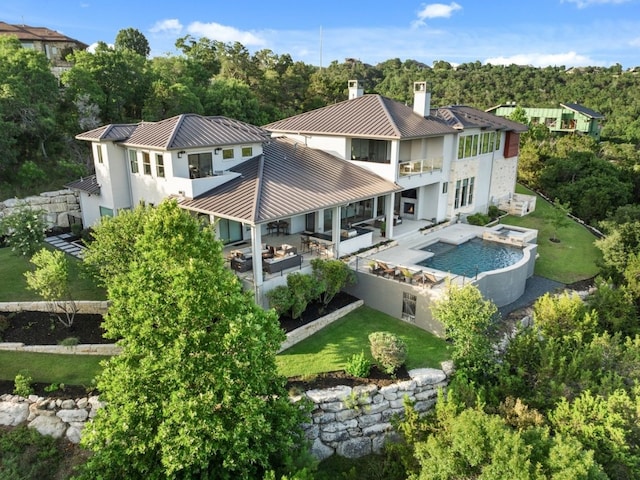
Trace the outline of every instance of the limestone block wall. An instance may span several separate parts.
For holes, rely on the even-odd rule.
[[[307,437],[312,442],[312,454],[319,459],[324,459],[334,454],[354,458],[381,451],[386,440],[395,435],[391,422],[392,416],[404,414],[404,397],[415,402],[415,409],[422,413],[429,411],[435,404],[438,390],[447,386],[447,375],[444,370],[425,368],[410,371],[411,380],[399,382],[382,388],[372,385],[354,387],[340,386],[329,389],[308,391],[291,399],[295,403],[307,398],[314,406],[308,421],[303,427]],[[32,395],[27,398],[10,394],[2,394],[0,398],[0,425],[15,426],[26,424],[28,428],[35,428],[40,434],[60,438],[64,437],[71,442],[78,443],[86,423],[95,417],[97,410],[105,405],[97,396],[93,396],[74,399],[48,399]]]
[[[17,208],[25,204],[33,209],[40,209],[44,210],[45,221],[48,228],[56,227],[69,228],[69,215],[81,218],[81,212],[78,195],[69,189],[46,192],[20,199],[16,198],[4,200],[0,205],[0,218],[10,214]]]
[[[349,458],[355,458],[382,451],[385,441],[396,436],[390,420],[396,415],[400,416],[404,415],[404,402],[406,398],[414,402],[414,408],[420,413],[427,413],[435,404],[439,389],[445,388],[448,383],[446,372],[438,369],[424,368],[409,371],[411,379],[380,388],[373,384],[354,387],[340,386],[329,389],[308,391],[293,400],[309,399],[313,404],[310,422],[302,426],[312,446],[312,455],[320,461],[335,454]]]

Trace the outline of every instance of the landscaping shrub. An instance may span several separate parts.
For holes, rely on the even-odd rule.
[[[400,338],[394,334],[389,332],[374,332],[369,335],[370,348],[372,356],[382,370],[386,373],[392,375],[405,363],[407,356],[407,350],[406,343]]]
[[[20,373],[15,376],[14,383],[14,394],[23,397],[27,397],[33,393],[33,389],[31,385],[33,379],[27,374]]]
[[[491,221],[490,220],[489,216],[478,212],[472,215],[467,216],[467,222],[472,225],[483,226],[489,223]]]
[[[278,315],[282,315],[288,313],[292,307],[293,301],[288,287],[284,286],[279,286],[271,290],[266,293],[267,299],[268,297],[270,307],[274,309],[278,314]]]
[[[43,216],[44,211],[40,209],[32,209],[25,205],[20,206],[11,214],[0,219],[0,234],[5,235],[7,243],[13,251],[23,256],[30,256],[39,248],[44,239],[44,235],[46,228]]]
[[[371,365],[369,361],[362,350],[359,354],[355,354],[351,356],[347,363],[345,367],[345,371],[350,375],[355,377],[364,378],[368,377],[370,370]]]
[[[77,337],[68,337],[58,343],[62,346],[66,346],[70,347],[71,346],[75,346],[79,344],[79,338]]]
[[[492,221],[496,219],[500,216],[500,212],[499,208],[495,205],[490,205],[488,208],[488,215]]]

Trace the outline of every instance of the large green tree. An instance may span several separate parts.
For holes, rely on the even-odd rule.
[[[130,28],[122,29],[117,33],[114,46],[117,49],[127,49],[136,53],[144,57],[148,56],[150,52],[150,47],[148,41],[144,35],[137,29],[129,27]]]
[[[97,383],[105,406],[83,432],[83,444],[94,452],[84,473],[85,478],[209,478],[261,478],[268,470],[284,471],[296,448],[305,446],[300,432],[303,410],[289,401],[284,380],[277,373],[275,355],[284,337],[274,313],[265,311],[255,304],[232,273],[224,267],[221,243],[215,239],[214,232],[180,209],[174,201],[165,201],[156,208],[144,209],[129,252],[130,266],[115,266],[106,277],[108,296],[111,303],[104,325],[107,337],[119,340],[122,352],[105,363]],[[106,238],[115,232],[119,217],[114,217],[105,233],[97,226],[94,245],[106,241],[115,249],[119,243]],[[128,218],[122,227],[130,225]]]

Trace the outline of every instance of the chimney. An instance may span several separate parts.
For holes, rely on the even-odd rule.
[[[361,85],[358,80],[349,80],[348,82],[349,100],[363,96],[363,89]]]
[[[426,117],[430,115],[431,93],[427,91],[427,85],[425,81],[421,82],[414,82],[414,104],[413,108],[414,112],[422,116],[422,117]]]

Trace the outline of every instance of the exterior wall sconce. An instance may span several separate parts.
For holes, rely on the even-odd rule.
[[[181,151],[179,151],[178,154],[178,158],[181,158],[183,154],[187,153],[183,150]]]
[[[216,154],[216,155],[220,153],[222,150],[223,149],[219,147],[214,149],[214,154]]]

